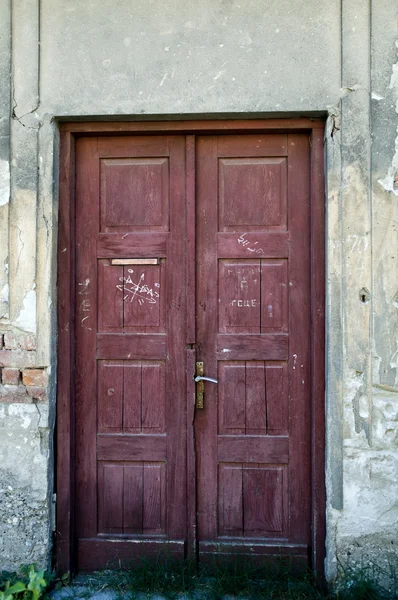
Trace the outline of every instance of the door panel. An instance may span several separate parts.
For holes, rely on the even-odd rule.
[[[82,570],[115,565],[121,560],[140,555],[157,555],[162,546],[182,557],[186,532],[185,512],[180,509],[186,503],[185,410],[186,384],[185,353],[185,278],[183,270],[185,242],[184,216],[185,210],[185,146],[183,137],[138,137],[108,138],[85,138],[78,140],[76,150],[77,173],[76,188],[76,301],[77,313],[76,342],[76,374],[77,548],[78,568]]]
[[[193,186],[194,136],[117,136],[79,138],[76,144],[76,338],[75,409],[77,566],[81,571],[107,567],[141,556],[158,556],[160,551],[180,557],[195,554],[197,537],[200,561],[221,553],[294,557],[306,567],[311,534],[310,429],[310,235],[309,138],[307,134],[202,135],[196,139],[196,180]],[[217,378],[219,384],[205,383],[205,409],[192,412],[194,360],[204,362],[204,375]]]
[[[203,362],[205,375],[218,378],[218,385],[205,383],[204,410],[195,414],[198,472],[197,491],[199,555],[203,560],[218,553],[277,554],[288,552],[305,564],[310,541],[310,260],[309,144],[308,136],[294,134],[267,136],[202,136],[197,141],[197,359]]]

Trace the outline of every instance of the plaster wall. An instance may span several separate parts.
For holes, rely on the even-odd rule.
[[[51,545],[51,505],[53,486],[52,434],[55,399],[56,324],[55,319],[58,154],[57,118],[105,118],[134,119],[191,116],[327,115],[325,139],[327,187],[327,394],[327,577],[335,578],[338,560],[360,561],[360,556],[371,555],[381,564],[395,553],[398,528],[398,234],[398,190],[393,186],[398,163],[397,111],[398,107],[398,13],[395,0],[290,0],[245,2],[218,0],[207,1],[111,0],[84,2],[77,0],[0,0],[0,94],[0,333],[0,368],[31,369],[46,372],[45,395],[35,398],[21,379],[16,386],[3,385],[0,397],[1,425],[14,435],[0,436],[0,501],[10,492],[18,494],[24,510],[20,513],[0,509],[1,568],[9,568],[33,560],[48,564]],[[9,531],[9,520],[17,519],[18,531],[31,531],[31,505],[39,504],[34,530],[40,533],[29,544]],[[40,400],[45,419],[34,413]],[[26,335],[34,337],[34,344],[26,347]],[[10,345],[9,335],[15,335],[20,342]]]

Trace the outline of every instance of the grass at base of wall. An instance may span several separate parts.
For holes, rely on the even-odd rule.
[[[179,562],[163,559],[152,561],[145,560],[137,561],[129,568],[125,568],[115,571],[104,571],[77,580],[80,587],[83,582],[86,592],[78,597],[88,598],[97,591],[106,589],[114,591],[118,598],[128,598],[132,600],[137,597],[156,595],[170,599],[186,597],[196,600],[220,600],[226,597],[232,597],[245,599],[278,600],[398,600],[397,580],[388,588],[380,584],[380,575],[372,564],[356,570],[340,566],[339,587],[332,591],[327,591],[317,588],[312,574],[301,576],[294,576],[288,568],[275,571],[254,567],[240,559],[235,563],[224,566],[217,564],[211,565],[210,569],[202,568],[198,571],[194,562]]]

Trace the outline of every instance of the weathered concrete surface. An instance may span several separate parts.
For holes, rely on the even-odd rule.
[[[8,279],[9,261],[8,239],[9,231],[8,223],[9,215],[10,183],[10,123],[11,75],[11,13],[9,0],[0,0],[0,79],[1,83],[0,90],[0,238],[1,242],[0,247],[0,319],[9,315],[9,283]]]
[[[203,2],[173,0],[166,3],[155,0],[85,2],[56,0],[42,3],[41,109],[56,115],[146,114],[183,113],[324,110],[338,94],[340,73],[339,56],[340,29],[339,1],[320,0],[316,3],[297,0],[281,0],[267,3],[257,0],[248,3],[236,1],[226,2],[222,0]]]
[[[398,233],[398,200],[394,180],[398,168],[397,105],[398,96],[397,13],[396,0],[290,1],[250,2],[215,0],[199,3],[174,0],[165,4],[155,0],[84,2],[77,0],[14,0],[12,4],[12,107],[7,84],[0,91],[0,145],[0,330],[35,335],[35,349],[0,350],[8,368],[45,367],[49,376],[46,434],[53,429],[56,337],[55,330],[58,150],[56,117],[133,118],[192,115],[268,115],[329,113],[326,136],[327,216],[327,470],[326,474],[328,531],[326,570],[329,580],[336,576],[338,561],[375,547],[382,564],[394,551],[389,540],[398,534],[397,498],[398,406],[398,285],[397,281]],[[26,480],[25,455],[10,469],[6,467],[0,482],[13,478],[12,492],[21,493],[26,506],[40,498],[42,542],[29,554],[39,562],[48,559],[53,457],[51,437],[45,455],[38,444],[31,446],[38,488]],[[10,70],[10,1],[0,0],[0,78],[7,83]],[[10,427],[22,432],[22,416],[37,407],[22,402],[19,390],[19,412],[8,412],[13,405],[1,406]],[[27,561],[25,545],[10,537],[9,565]],[[0,453],[12,453],[21,440],[17,435],[0,444]],[[27,511],[18,526],[23,533],[29,531],[31,516]],[[38,425],[32,418],[27,439],[37,441]],[[8,175],[11,164],[11,191]]]
[[[329,203],[329,292],[328,394],[328,467],[327,472],[328,510],[327,577],[336,577],[338,562],[359,566],[371,560],[387,574],[389,562],[398,563],[397,535],[398,531],[398,373],[396,357],[398,338],[398,313],[394,298],[397,292],[398,220],[398,202],[391,184],[385,186],[385,175],[393,178],[397,119],[396,65],[397,11],[396,3],[373,1],[369,15],[369,2],[343,2],[342,71],[342,88],[345,93],[341,105],[341,155],[342,181],[332,180],[333,203]],[[336,141],[328,141],[328,149],[337,153]],[[371,29],[366,33],[366,24],[371,16]],[[334,208],[339,195],[339,209]]]
[[[0,404],[0,552],[2,569],[11,569],[34,562],[48,565],[50,542],[47,489],[49,450],[49,437],[48,408],[47,404]]]

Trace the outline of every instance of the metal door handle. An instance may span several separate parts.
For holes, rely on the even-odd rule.
[[[218,382],[216,379],[208,377],[197,375],[194,379],[197,384],[200,381],[208,381],[217,384]]]
[[[196,362],[196,376],[194,376],[194,380],[196,383],[196,409],[204,409],[204,381],[208,381],[216,384],[219,382],[216,379],[204,376],[204,366],[203,362]]]

